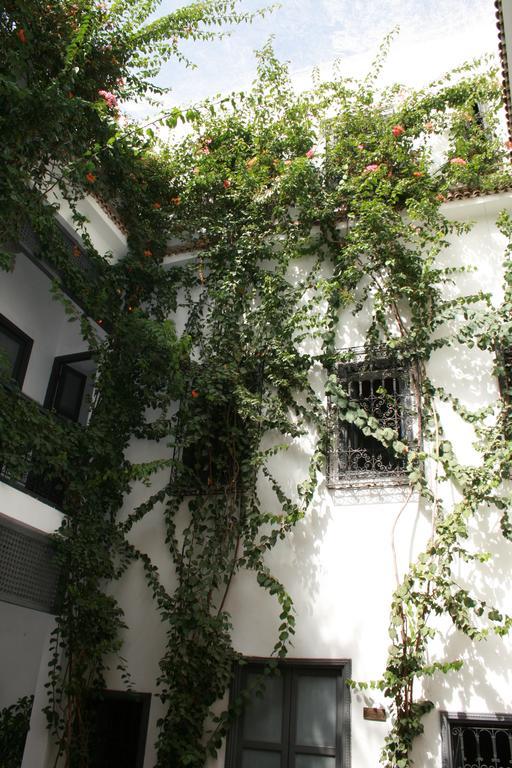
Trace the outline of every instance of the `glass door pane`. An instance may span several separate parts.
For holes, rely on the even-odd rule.
[[[254,693],[245,708],[243,716],[243,735],[244,741],[256,741],[277,744],[281,744],[282,723],[283,680],[281,676],[265,678],[265,689],[261,697]],[[247,688],[255,685],[259,675],[250,673],[247,678]]]
[[[337,678],[332,676],[297,675],[297,684],[296,744],[307,746],[336,747],[336,694]]]
[[[281,768],[281,753],[261,750],[252,750],[244,749],[242,753],[242,768]]]
[[[335,757],[327,756],[299,754],[301,755],[296,755],[295,762],[295,768],[335,768]]]

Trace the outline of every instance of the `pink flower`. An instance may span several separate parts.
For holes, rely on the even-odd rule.
[[[377,164],[369,164],[364,168],[364,172],[367,173],[373,173],[379,170],[381,165]]]
[[[315,153],[313,148],[310,148],[306,153],[306,157],[309,159],[313,158]]]
[[[108,91],[103,90],[99,90],[98,93],[105,101],[109,108],[115,108],[117,105],[117,101],[116,96],[112,93]]]
[[[208,146],[204,146],[199,149],[199,152],[205,155],[209,155],[210,154],[210,150]]]
[[[467,165],[467,161],[464,159],[459,157],[455,157],[455,158],[450,159],[450,164],[453,165],[457,165],[462,166]]]
[[[357,147],[359,150],[363,150],[365,149],[365,145],[363,144],[358,144]]]
[[[223,182],[223,185],[225,189],[228,189],[231,185],[231,181],[229,179],[225,179]]]
[[[401,135],[405,133],[405,130],[402,125],[398,124],[391,129],[394,137],[397,138],[401,136]]]

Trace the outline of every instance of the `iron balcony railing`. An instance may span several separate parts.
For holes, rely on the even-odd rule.
[[[72,237],[57,220],[55,222],[58,233],[65,251],[68,253],[68,257],[90,280],[95,281],[98,275],[98,271],[77,238]],[[40,258],[40,252],[41,248],[40,241],[38,236],[29,222],[25,222],[19,230],[18,239],[21,246],[30,256]],[[51,265],[45,262],[46,266],[58,273],[57,269]]]
[[[20,446],[4,445],[0,439],[0,480],[39,499],[45,503],[60,509],[62,505],[67,485],[65,478],[56,471],[45,471],[41,467],[46,464],[50,465],[50,461],[42,461],[38,451],[31,446],[31,438],[30,429],[27,425],[27,433],[20,441]],[[19,398],[33,404],[42,416],[43,430],[46,425],[48,430],[60,429],[71,437],[74,430],[81,429],[81,425],[69,421],[55,412],[50,411],[20,391],[14,384],[7,382],[1,382],[1,392],[6,398],[4,405],[8,408],[10,398]],[[9,413],[1,414],[3,420],[8,420]],[[15,467],[23,467],[22,471],[18,471]],[[35,435],[40,440],[41,434]]]

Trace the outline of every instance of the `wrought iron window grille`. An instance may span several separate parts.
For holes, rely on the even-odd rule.
[[[378,350],[371,358],[367,357],[364,349],[353,349],[348,351],[346,356],[350,360],[338,363],[336,371],[338,382],[348,395],[350,400],[376,419],[382,428],[390,428],[396,433],[397,439],[412,447],[414,443],[414,410],[410,379],[410,367],[402,361],[394,360],[382,350]],[[328,484],[331,488],[407,483],[406,457],[398,454],[371,435],[365,435],[360,427],[343,419],[336,406],[330,401],[328,407],[330,442],[328,461]]]
[[[486,714],[474,714],[441,712],[442,741],[442,768],[510,768],[512,764],[512,715],[490,713]]]

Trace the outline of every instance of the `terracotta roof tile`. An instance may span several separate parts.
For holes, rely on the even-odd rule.
[[[204,250],[208,247],[209,243],[206,239],[199,239],[192,241],[188,241],[176,245],[168,246],[166,250],[166,255],[171,256],[176,255],[190,251],[197,251]]]
[[[505,30],[503,13],[502,0],[495,0],[495,4],[498,33],[498,44],[502,73],[502,82],[504,94],[504,102],[509,138],[512,138],[512,107],[511,88],[508,74],[509,70],[505,36]],[[512,50],[510,54],[512,57]]]
[[[503,185],[505,186],[495,188],[488,190],[483,190],[463,188],[451,190],[446,193],[446,200],[449,201],[475,198],[483,196],[488,196],[508,192],[512,192],[512,185]]]
[[[125,224],[114,207],[103,198],[96,192],[90,191],[89,194],[93,198],[112,221],[113,221],[125,236],[127,233],[127,229]]]

